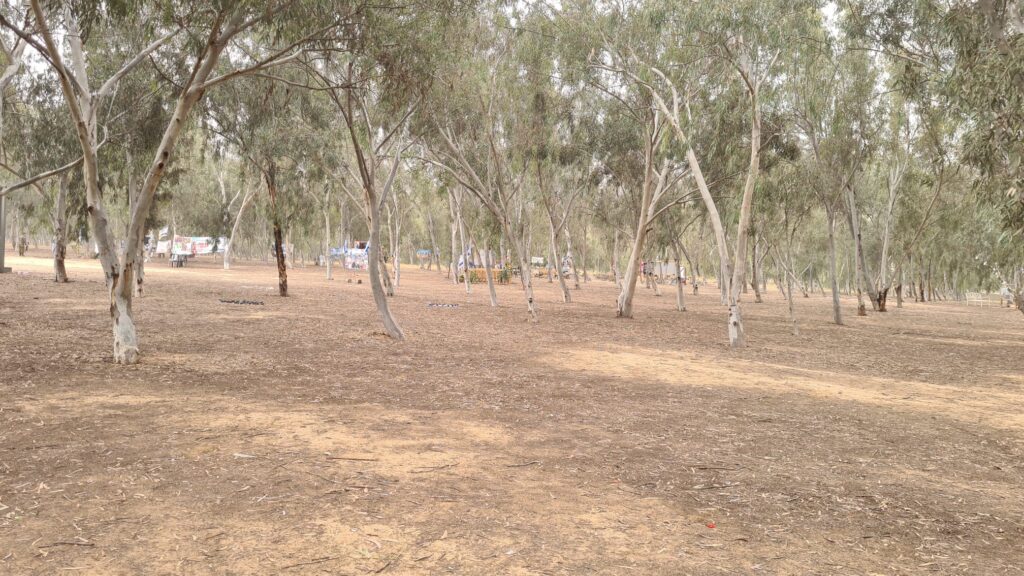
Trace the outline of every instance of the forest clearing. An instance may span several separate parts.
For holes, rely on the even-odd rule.
[[[742,351],[730,350],[721,334],[718,296],[711,287],[688,299],[688,313],[675,313],[673,297],[638,291],[642,309],[631,321],[614,321],[615,284],[594,280],[576,292],[572,305],[561,304],[557,283],[537,282],[537,300],[547,322],[527,323],[513,306],[490,308],[486,289],[468,294],[436,271],[409,270],[392,304],[409,336],[400,344],[379,333],[365,272],[342,272],[329,283],[315,267],[291,269],[292,296],[277,299],[273,265],[243,264],[225,272],[208,260],[184,269],[151,266],[150,285],[135,312],[148,333],[146,362],[127,368],[109,362],[101,272],[95,260],[68,260],[77,282],[54,284],[43,253],[11,262],[25,273],[0,275],[0,359],[5,387],[0,413],[0,567],[7,574],[224,574],[630,574],[1015,574],[1024,563],[1024,413],[1024,374],[1020,369],[1024,332],[1017,310],[943,302],[916,303],[837,326],[829,324],[830,299],[816,293],[795,302],[809,322],[797,337],[785,327],[786,302],[775,288],[746,313],[756,335]],[[262,306],[221,303],[221,299],[263,301]],[[458,304],[457,308],[427,308],[430,303]]]
[[[784,575],[1022,574],[1024,559],[1024,0],[11,0],[0,3],[0,576],[173,574]]]

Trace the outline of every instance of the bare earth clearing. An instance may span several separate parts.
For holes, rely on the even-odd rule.
[[[830,302],[819,294],[797,301],[803,335],[790,336],[779,292],[744,308],[750,347],[738,353],[727,350],[723,310],[712,287],[688,298],[689,312],[675,313],[672,287],[660,298],[639,287],[635,321],[615,320],[612,284],[594,281],[575,293],[573,305],[559,304],[556,285],[538,282],[541,324],[528,324],[517,287],[499,287],[500,309],[489,308],[484,285],[469,296],[436,274],[405,268],[393,308],[409,339],[397,344],[380,335],[368,284],[347,283],[344,271],[330,284],[316,267],[289,271],[291,298],[278,298],[274,268],[250,263],[226,273],[211,261],[174,271],[158,260],[148,266],[146,296],[135,303],[144,359],[139,366],[114,366],[104,290],[96,261],[69,260],[70,285],[52,283],[49,259],[10,258],[18,274],[0,276],[0,574],[908,574],[1019,574],[1024,563],[1024,318],[1015,310],[928,303],[858,319],[847,300],[848,327],[829,325]],[[264,306],[225,304],[218,299],[263,300]],[[428,308],[428,302],[459,303],[459,308]]]

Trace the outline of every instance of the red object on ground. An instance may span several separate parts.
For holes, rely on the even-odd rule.
[[[707,528],[714,529],[716,526],[717,525],[713,522],[710,522],[706,524]]]

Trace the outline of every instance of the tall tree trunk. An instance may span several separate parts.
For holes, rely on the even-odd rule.
[[[466,229],[462,211],[462,204],[461,199],[458,199],[456,205],[456,215],[458,223],[458,231],[460,247],[460,259],[462,259],[462,270],[465,283],[465,288],[467,295],[471,293],[471,273],[470,269],[472,257],[472,247],[467,247],[466,240]]]
[[[897,284],[895,288],[896,297],[897,301],[897,308],[899,309],[903,307],[903,290],[904,288],[903,283],[904,279],[903,276],[902,263],[896,271]]]
[[[589,282],[588,269],[587,271],[588,235],[588,227],[585,221],[582,228],[583,236],[580,248],[580,253],[583,282],[585,283]]]
[[[677,268],[676,272],[677,298],[677,311],[686,311],[684,290],[684,286],[682,276],[679,272],[683,269],[682,264],[682,256],[678,239],[673,239],[672,246]]]
[[[264,176],[271,204],[271,216],[276,260],[278,273],[279,287],[279,296],[288,297],[287,265],[285,249],[277,199],[276,174],[276,165],[271,161],[264,172]]]
[[[794,269],[792,255],[792,248],[788,245],[786,255],[788,270],[784,270],[785,281],[786,288],[785,290],[788,303],[788,308],[789,318],[791,325],[792,333],[795,337],[799,335],[799,328],[795,312],[794,296],[793,292],[794,286]]]
[[[618,258],[619,250],[619,232],[617,229],[614,234],[614,240],[613,244],[611,265],[616,288],[621,289],[622,287],[622,280]]]
[[[434,222],[431,214],[429,208],[425,209],[427,220],[430,243],[431,243],[431,254],[428,260],[427,270],[429,271],[436,260],[437,267],[439,274],[441,271],[441,266],[439,260],[440,252],[436,237]]]
[[[858,316],[866,316],[866,309],[861,292],[862,288],[868,293],[869,298],[872,303],[873,309],[877,310],[879,305],[878,295],[874,288],[874,282],[868,279],[871,277],[864,254],[856,197],[852,187],[848,183],[845,188],[850,228],[855,250],[856,281],[858,296]]]
[[[548,211],[549,221],[549,247],[554,261],[553,263],[557,268],[557,274],[559,282],[559,287],[561,292],[563,303],[571,303],[572,299],[569,288],[566,282],[562,264],[562,259],[558,249],[559,240],[554,215],[549,207]]]
[[[325,223],[324,236],[324,253],[326,269],[326,278],[328,281],[333,280],[333,263],[331,253],[331,233],[330,206],[328,198],[324,198],[323,213]]]
[[[843,325],[839,293],[835,238],[835,213],[830,209],[827,213],[828,238],[829,260],[830,274],[832,294],[833,318],[836,325]]]
[[[382,282],[382,278],[386,271],[382,273],[381,266],[382,252],[380,246],[380,223],[381,219],[379,202],[375,194],[368,194],[367,203],[367,209],[369,233],[368,275],[375,304],[387,334],[397,340],[404,340],[404,333],[392,315]]]
[[[245,211],[253,196],[253,190],[250,188],[247,190],[234,221],[228,240],[226,244],[223,259],[223,267],[226,271],[230,269],[234,252],[235,242]]]
[[[69,171],[60,176],[53,214],[54,242],[53,254],[55,278],[56,283],[68,283],[68,278],[65,265],[67,236],[67,211],[66,204],[71,175]]]
[[[758,251],[758,241],[756,232],[752,234],[752,244],[753,248],[751,256],[752,275],[751,282],[755,295],[755,303],[763,303],[763,300],[760,285],[759,263],[760,263]]]
[[[566,256],[569,262],[571,272],[573,279],[573,289],[578,290],[580,289],[580,284],[579,275],[577,270],[576,259],[574,255],[570,229],[565,229],[566,237],[566,245],[567,249]]]
[[[385,295],[392,298],[395,294],[394,284],[392,283],[390,273],[388,269],[386,258],[386,252],[380,249],[380,262],[379,260],[380,279],[384,288]]]
[[[634,240],[627,263],[626,271],[623,278],[621,291],[617,304],[617,317],[633,318],[632,304],[639,272],[639,261],[645,239],[646,219],[647,211],[643,210],[641,216],[641,222]]]
[[[457,240],[458,222],[456,215],[454,192],[450,190],[448,196],[450,213],[451,257],[449,265],[449,272],[454,285],[458,285],[458,258],[456,254],[458,246]]]
[[[737,230],[736,247],[733,259],[733,275],[730,288],[728,330],[731,348],[741,348],[745,346],[745,334],[739,302],[739,294],[744,282],[746,270],[746,255],[747,241],[751,220],[753,198],[759,173],[761,138],[761,113],[759,104],[756,82],[750,91],[752,118],[751,131],[751,151],[747,177],[745,183]],[[741,69],[750,65],[747,57],[741,57]]]
[[[482,247],[486,278],[489,292],[491,307],[497,307],[498,305],[496,291],[493,279],[492,270],[493,264],[490,250],[486,242]]]

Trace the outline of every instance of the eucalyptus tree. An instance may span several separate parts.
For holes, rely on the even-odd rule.
[[[17,181],[0,192],[5,194],[21,189],[28,189],[47,207],[52,231],[54,275],[56,283],[68,282],[65,264],[69,199],[75,169],[80,166],[80,156],[66,117],[60,114],[60,102],[51,78],[24,74],[11,84],[10,101],[15,112],[3,126],[7,136],[13,136],[10,144],[4,146],[0,155],[0,168]]]
[[[274,252],[277,265],[279,296],[288,296],[287,259],[289,248],[285,239],[292,215],[297,212],[297,205],[305,203],[308,189],[307,173],[311,167],[304,164],[305,153],[309,152],[307,135],[302,120],[311,111],[309,91],[293,89],[283,71],[276,79],[258,77],[246,78],[224,88],[207,100],[205,108],[205,126],[220,139],[220,156],[237,155],[244,159],[250,170],[259,175],[267,193],[268,218],[272,228]]]
[[[956,130],[962,136],[955,141],[965,163],[978,170],[978,199],[999,207],[1006,229],[1016,236],[1024,232],[1024,142],[1020,135],[1024,129],[1024,6],[1021,0],[987,0],[976,2],[943,2],[936,0],[857,0],[843,5],[844,25],[863,50],[877,51],[891,63],[899,86],[911,100],[921,103],[932,102],[941,108],[945,119],[964,123]]]
[[[417,131],[427,152],[425,160],[443,170],[479,200],[501,225],[503,232],[515,251],[529,319],[536,322],[538,315],[534,299],[529,248],[530,221],[527,179],[531,173],[527,151],[530,143],[521,140],[532,136],[529,100],[522,97],[531,90],[520,74],[519,64],[510,57],[521,37],[509,24],[509,16],[499,9],[489,14],[492,19],[481,19],[464,33],[466,55],[438,71],[440,78],[450,88],[444,92],[434,91],[423,109],[424,115],[417,121]]]
[[[875,106],[877,81],[867,53],[845,50],[841,39],[833,37],[826,29],[820,29],[803,47],[788,72],[791,77],[789,110],[794,120],[794,126],[805,143],[809,160],[802,165],[808,172],[808,179],[825,213],[828,238],[829,270],[832,290],[833,322],[843,324],[839,293],[835,230],[838,219],[846,215],[853,242],[859,304],[857,313],[863,316],[866,312],[861,289],[867,287],[873,303],[877,302],[872,284],[866,281],[869,277],[863,252],[856,189],[872,152],[878,119],[884,111]]]
[[[398,341],[404,339],[404,333],[391,313],[383,285],[390,282],[383,267],[380,236],[383,210],[387,207],[395,180],[411,142],[409,120],[429,92],[437,68],[448,52],[443,41],[447,32],[456,29],[468,14],[467,6],[454,6],[447,2],[438,0],[415,5],[388,7],[366,7],[363,16],[364,22],[373,27],[378,36],[339,45],[345,52],[339,56],[336,46],[323,53],[320,60],[307,66],[308,72],[319,80],[320,94],[326,96],[345,131],[345,144],[332,169],[337,181],[358,183],[369,236],[368,272],[375,303],[387,334]]]
[[[610,52],[608,66],[645,88],[674,134],[677,146],[684,152],[688,166],[708,213],[715,237],[723,280],[723,299],[729,308],[728,329],[730,345],[736,349],[746,344],[739,301],[744,282],[752,204],[760,169],[763,105],[772,99],[780,81],[778,62],[781,55],[790,53],[792,44],[813,22],[818,3],[811,1],[796,2],[744,0],[707,6],[664,1],[642,7],[635,18],[645,25],[654,41],[654,49],[640,50],[636,42]],[[730,257],[720,210],[713,197],[695,148],[700,122],[715,114],[714,104],[738,87],[746,97],[749,116],[749,158],[737,216],[735,247]]]
[[[25,40],[56,74],[81,148],[90,226],[96,241],[110,297],[110,312],[113,328],[115,362],[129,364],[139,361],[138,339],[131,306],[132,293],[145,226],[155,195],[192,109],[210,89],[243,75],[256,73],[300,58],[306,43],[322,38],[352,14],[347,5],[283,0],[266,4],[225,2],[217,4],[182,2],[111,3],[80,10],[76,3],[43,4],[42,0],[28,0],[23,14],[0,16],[0,24]],[[99,143],[98,117],[124,77],[143,68],[161,49],[171,53],[176,66],[161,73],[171,75],[160,89],[175,93],[173,111],[163,127],[161,141],[141,181],[130,220],[128,239],[119,259],[102,194],[103,168],[97,154]],[[117,71],[98,82],[93,71],[99,55],[122,62]],[[223,58],[232,41],[246,46]],[[96,50],[97,44],[111,46],[114,50]]]

